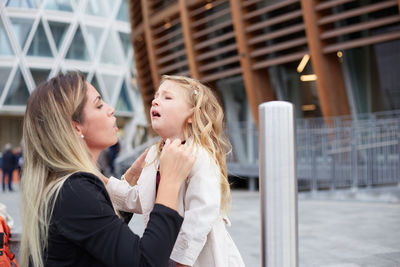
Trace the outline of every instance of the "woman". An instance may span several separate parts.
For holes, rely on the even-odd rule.
[[[22,183],[23,209],[23,228],[21,244],[22,265],[43,266],[166,266],[183,220],[177,212],[178,193],[183,182],[189,173],[194,161],[191,149],[182,145],[178,139],[173,142],[167,141],[160,159],[163,163],[160,171],[164,177],[156,199],[156,204],[150,217],[150,221],[141,239],[133,233],[129,229],[116,214],[111,201],[95,164],[101,151],[117,142],[114,109],[102,101],[101,97],[94,87],[84,81],[83,76],[77,73],[61,74],[36,88],[28,100],[24,121],[23,134],[25,153],[25,159]]]

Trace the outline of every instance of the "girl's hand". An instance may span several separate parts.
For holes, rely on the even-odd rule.
[[[148,151],[148,149],[146,149],[135,161],[131,166],[126,172],[124,175],[127,182],[132,186],[136,185],[141,173],[143,168],[145,164],[145,159],[147,155]]]

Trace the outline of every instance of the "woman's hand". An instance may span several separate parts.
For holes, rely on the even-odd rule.
[[[191,147],[187,145],[181,144],[181,140],[177,139],[172,142],[168,139],[167,139],[164,146],[160,156],[160,175],[164,181],[168,181],[168,183],[172,183],[181,185],[183,181],[187,178],[192,168],[195,158]]]
[[[145,164],[145,159],[147,155],[148,151],[148,149],[146,149],[135,161],[131,166],[126,172],[124,175],[127,182],[132,186],[136,185],[141,173],[143,168]]]
[[[191,147],[187,145],[182,145],[180,140],[178,138],[172,142],[168,139],[167,139],[160,156],[160,175],[161,177],[157,197],[156,202],[164,205],[176,210],[178,205],[178,193],[183,182],[188,176],[195,161],[195,156],[193,155],[193,151]]]

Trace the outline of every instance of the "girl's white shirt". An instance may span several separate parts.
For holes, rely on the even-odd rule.
[[[196,161],[186,181],[180,189],[178,201],[178,212],[184,219],[182,226],[170,258],[176,262],[195,267],[240,267],[245,266],[238,250],[225,227],[230,225],[228,218],[222,215],[220,209],[221,192],[220,185],[220,169],[206,150],[201,147],[196,147]],[[146,157],[146,164],[136,185],[132,187],[125,181],[111,177],[106,186],[115,206],[119,210],[143,214],[145,226],[147,225],[149,217],[154,205],[156,192],[156,178],[158,162],[156,146],[152,146]]]

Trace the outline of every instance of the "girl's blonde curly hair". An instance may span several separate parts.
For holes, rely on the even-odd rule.
[[[231,145],[224,131],[224,115],[223,110],[212,90],[198,81],[194,79],[182,76],[176,76],[162,75],[161,84],[165,81],[171,81],[178,84],[184,91],[189,104],[193,107],[192,123],[185,123],[184,134],[185,139],[191,138],[194,144],[202,146],[212,157],[216,162],[220,169],[221,180],[221,211],[226,214],[229,210],[231,201],[226,162],[226,156],[231,150]],[[158,143],[159,152],[162,148],[163,142]]]

